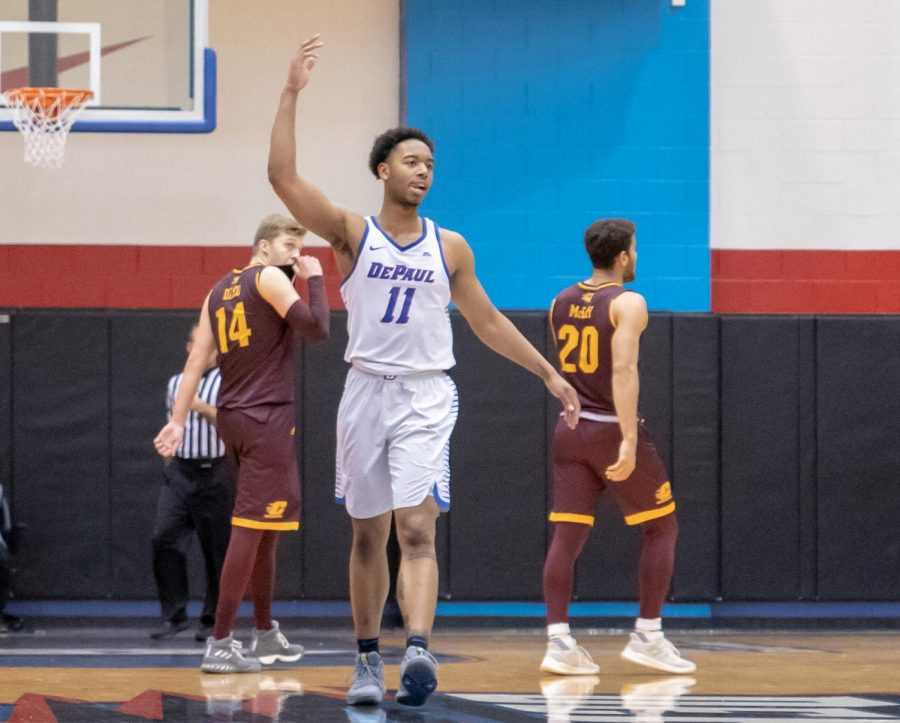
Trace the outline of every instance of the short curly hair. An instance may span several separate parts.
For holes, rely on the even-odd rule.
[[[434,153],[434,143],[422,130],[410,127],[397,127],[388,130],[379,135],[375,140],[369,158],[369,167],[375,177],[379,179],[378,166],[387,159],[393,149],[400,143],[406,140],[413,139],[419,140],[426,144],[431,152]]]
[[[596,221],[586,229],[584,241],[586,250],[591,259],[594,268],[602,270],[610,269],[621,252],[629,250],[636,228],[634,223],[627,219],[619,218],[610,218]]]

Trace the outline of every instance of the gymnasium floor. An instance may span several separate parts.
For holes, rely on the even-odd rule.
[[[342,702],[354,649],[352,635],[341,625],[302,629],[298,621],[282,620],[287,636],[305,645],[307,653],[301,663],[268,668],[258,675],[228,676],[202,675],[198,669],[201,646],[188,630],[168,642],[149,640],[150,621],[139,619],[90,623],[36,618],[28,632],[0,634],[0,721],[88,721],[346,721],[365,723],[388,721],[611,721],[774,722],[803,720],[851,722],[900,720],[900,646],[894,631],[836,631],[798,632],[747,630],[669,630],[670,638],[700,667],[694,676],[669,676],[641,668],[617,658],[625,638],[622,630],[576,630],[579,640],[602,667],[595,677],[565,678],[543,675],[537,670],[545,642],[541,629],[445,628],[436,632],[431,645],[441,664],[439,690],[423,708],[406,708],[387,701],[382,708],[350,708]],[[396,633],[383,637],[389,698],[397,683],[402,638]]]

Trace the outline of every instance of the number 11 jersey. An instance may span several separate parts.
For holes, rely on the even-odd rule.
[[[612,391],[612,355],[611,342],[615,327],[611,320],[610,307],[613,300],[628,290],[619,284],[611,282],[595,285],[580,282],[560,291],[554,300],[550,312],[550,321],[553,335],[556,345],[560,372],[576,391],[584,411],[608,415],[616,415]]]
[[[455,364],[448,307],[451,299],[450,281],[437,225],[427,218],[422,218],[422,236],[406,246],[399,246],[378,224],[374,216],[366,217],[366,229],[358,249],[354,266],[342,283],[341,294],[348,311],[348,343],[344,359],[365,373],[380,375],[400,375],[447,370]]]

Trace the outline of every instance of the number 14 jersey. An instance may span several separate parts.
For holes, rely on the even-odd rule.
[[[348,311],[348,343],[344,359],[366,373],[381,375],[399,375],[446,370],[455,365],[448,307],[451,299],[449,274],[444,258],[438,227],[432,220],[422,217],[422,235],[415,241],[402,247],[380,228],[374,216],[366,217],[366,229],[358,249],[353,269],[342,283],[341,294]]]
[[[560,372],[576,391],[584,411],[609,415],[616,415],[612,391],[612,355],[611,342],[615,328],[611,320],[610,307],[612,300],[628,290],[619,284],[611,282],[593,286],[582,281],[561,291],[554,300],[550,310],[550,321],[557,351]]]

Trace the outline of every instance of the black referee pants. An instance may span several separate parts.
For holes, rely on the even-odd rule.
[[[189,592],[186,553],[192,532],[196,531],[204,558],[206,577],[206,591],[201,620],[206,625],[213,625],[219,593],[219,579],[230,536],[230,521],[234,497],[234,484],[224,458],[203,462],[174,458],[165,469],[165,482],[159,494],[156,523],[152,537],[154,574],[160,598],[162,619],[178,622],[187,618],[186,608]]]

